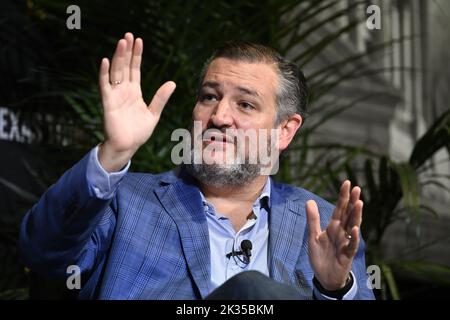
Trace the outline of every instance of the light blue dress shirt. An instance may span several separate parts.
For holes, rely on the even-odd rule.
[[[260,196],[253,204],[253,218],[247,220],[238,232],[235,231],[230,220],[226,217],[215,211],[214,205],[208,202],[200,191],[203,201],[209,230],[211,257],[211,280],[214,289],[229,279],[240,272],[248,270],[255,270],[269,276],[268,263],[268,236],[269,232],[268,223],[268,217],[270,205],[270,191],[271,183],[268,178]],[[234,251],[241,251],[240,243],[246,239],[251,241],[252,244],[251,257],[248,264],[244,263],[242,256],[233,256],[227,259],[226,254],[232,252],[234,245]]]
[[[211,280],[213,288],[217,287],[233,276],[243,271],[252,270],[258,270],[269,277],[268,262],[268,248],[269,228],[268,224],[270,211],[270,201],[271,179],[268,179],[260,195],[253,205],[253,212],[255,217],[248,220],[242,228],[236,233],[229,219],[216,212],[213,205],[207,202],[204,196],[200,191],[202,198],[208,225],[211,253]],[[97,197],[103,199],[109,199],[113,197],[123,177],[127,172],[130,166],[130,161],[120,172],[109,173],[104,170],[98,160],[98,145],[90,152],[87,170],[87,178],[88,182],[92,187]],[[240,243],[246,239],[252,241],[252,248],[250,262],[246,264],[242,262],[236,257],[227,258],[226,254],[232,251],[233,245],[235,251],[240,251]],[[349,300],[353,299],[357,292],[357,281],[354,281],[352,287],[345,295],[343,300]],[[316,287],[313,288],[316,298],[326,300],[334,300],[321,293]],[[356,278],[351,271],[354,280]]]

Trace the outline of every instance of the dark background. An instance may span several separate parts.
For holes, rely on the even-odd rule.
[[[100,1],[2,0],[0,17],[0,299],[55,298],[72,298],[75,294],[64,289],[64,279],[45,279],[36,275],[21,263],[17,250],[17,238],[22,217],[56,179],[102,139],[100,102],[97,87],[97,69],[102,56],[111,57],[117,40],[128,30],[144,40],[142,85],[144,97],[148,101],[160,84],[167,80],[175,80],[178,89],[163,112],[161,121],[151,139],[136,155],[132,163],[132,171],[160,172],[172,168],[170,134],[174,129],[188,126],[193,105],[199,72],[206,58],[225,40],[240,39],[266,44],[289,56],[305,70],[311,90],[308,120],[289,156],[283,157],[277,179],[303,186],[333,201],[340,182],[345,176],[365,187],[364,235],[368,245],[368,263],[382,266],[382,290],[376,290],[377,297],[383,299],[448,297],[450,270],[447,265],[413,257],[392,259],[386,255],[382,243],[393,222],[400,220],[416,231],[421,222],[412,218],[439,209],[422,207],[423,192],[416,190],[419,173],[440,150],[449,149],[449,108],[432,108],[424,132],[414,137],[414,145],[407,159],[400,161],[391,158],[387,150],[381,150],[370,143],[317,143],[322,124],[330,122],[342,130],[347,129],[337,117],[358,103],[354,101],[340,106],[323,103],[325,97],[332,97],[336,88],[348,82],[347,88],[356,99],[358,90],[353,83],[366,76],[375,77],[379,71],[367,67],[365,61],[380,61],[378,46],[388,51],[395,45],[391,42],[372,42],[365,40],[365,49],[356,55],[340,51],[332,62],[325,53],[343,38],[351,39],[367,18],[365,11],[369,1],[264,0],[260,1],[142,1]],[[81,10],[81,30],[69,30],[66,26],[67,6],[77,4]],[[414,247],[427,244],[419,232],[406,242]],[[442,193],[449,185],[445,177],[439,188]],[[407,1],[396,1],[400,12]],[[396,39],[397,43],[408,40],[405,36]],[[392,68],[383,72],[394,73]],[[294,49],[303,44],[302,49]]]

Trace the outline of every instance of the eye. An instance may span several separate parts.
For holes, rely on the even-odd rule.
[[[251,104],[247,102],[240,102],[239,105],[240,106],[244,109],[249,110],[254,109],[254,106]]]
[[[216,101],[218,100],[216,96],[213,94],[201,94],[200,97],[200,101],[203,102],[207,102]]]

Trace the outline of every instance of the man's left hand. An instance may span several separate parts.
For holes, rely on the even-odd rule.
[[[362,219],[362,213],[363,203],[360,199],[361,189],[357,186],[350,191],[351,185],[350,181],[346,180],[341,186],[339,197],[338,201],[328,225],[324,231],[321,231],[319,210],[315,201],[311,200],[306,203],[306,208],[309,231],[309,241],[310,261],[316,277],[319,282],[326,290],[333,291],[338,290],[344,287],[348,279],[354,257],[358,249],[360,239],[359,232]]]

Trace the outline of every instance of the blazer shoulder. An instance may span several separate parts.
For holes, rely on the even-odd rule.
[[[177,180],[178,178],[174,170],[156,174],[136,172],[128,172],[124,177],[120,187],[122,189],[127,189],[131,190],[136,191],[143,188],[147,190],[152,190],[160,186],[165,184],[169,184]]]

